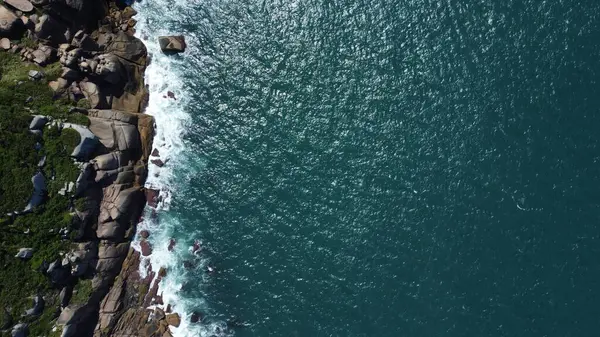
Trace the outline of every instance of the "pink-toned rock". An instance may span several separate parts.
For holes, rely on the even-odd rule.
[[[173,92],[169,91],[167,93],[168,98],[171,98],[176,100],[175,94]]]
[[[154,208],[156,208],[159,200],[159,197],[160,191],[158,190],[146,188],[145,191],[146,200],[148,205]]]
[[[172,252],[176,244],[176,241],[172,238],[169,240],[168,251]]]
[[[140,237],[144,238],[142,239],[147,239],[150,235],[149,231],[147,230],[141,230],[140,233]]]
[[[151,154],[151,156],[159,157],[160,156],[159,151],[156,147],[155,150],[154,148]]]
[[[151,246],[149,242],[145,240],[142,240],[140,243],[141,251],[143,256],[147,256],[151,255],[152,251],[152,250]]]
[[[192,253],[194,253],[194,254],[198,253],[202,250],[201,243],[199,240],[195,240],[192,249]]]
[[[153,159],[152,158],[151,163],[154,164],[159,167],[163,167],[165,165],[165,161],[164,163],[161,159]]]

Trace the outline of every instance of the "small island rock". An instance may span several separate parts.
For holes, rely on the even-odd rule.
[[[184,36],[159,36],[159,43],[160,47],[163,52],[174,53],[184,52],[186,48],[186,44]]]

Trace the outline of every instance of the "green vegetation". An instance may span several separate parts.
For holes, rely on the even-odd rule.
[[[68,114],[72,104],[64,99],[55,99],[46,81],[56,79],[60,74],[61,68],[59,64],[50,65],[43,69],[35,65],[22,63],[16,55],[0,51],[0,268],[0,310],[6,309],[15,320],[23,320],[29,323],[30,336],[55,336],[56,332],[51,332],[58,304],[58,289],[54,289],[43,274],[37,270],[45,262],[51,262],[71,249],[71,241],[60,238],[59,229],[72,226],[72,216],[68,209],[71,202],[68,196],[61,196],[58,192],[66,183],[74,181],[80,172],[70,155],[79,141],[79,134],[71,129],[60,130],[56,127],[44,128],[42,138],[31,133],[27,130],[33,114],[50,116],[55,119],[80,124],[88,124],[88,118],[80,114]],[[38,170],[38,163],[45,155],[46,159],[42,172],[46,178],[48,192],[45,202],[30,213],[10,218],[5,215],[16,210],[23,210],[31,196],[33,189],[31,178]],[[24,311],[32,305],[31,296],[37,294],[44,296],[46,303],[45,311],[38,317],[20,318]],[[33,258],[28,261],[22,261],[14,256],[21,247],[34,248]],[[89,295],[91,284],[88,280],[77,284],[77,298]],[[33,81],[28,78],[28,70],[42,70],[46,75],[42,81]],[[3,331],[0,336],[10,336],[9,332]]]
[[[19,43],[21,46],[29,48],[36,48],[38,45],[38,43],[30,37],[24,36],[20,39]]]
[[[74,287],[73,296],[71,299],[71,303],[76,304],[83,304],[87,302],[91,295],[93,291],[92,285],[92,281],[88,279],[79,280],[76,286]]]

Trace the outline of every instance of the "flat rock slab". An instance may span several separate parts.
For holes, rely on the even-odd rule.
[[[185,40],[185,36],[159,36],[158,39],[161,50],[166,53],[175,53],[184,52],[187,46]]]
[[[14,8],[23,12],[30,12],[34,10],[34,6],[33,5],[30,1],[26,0],[4,0],[4,2]]]

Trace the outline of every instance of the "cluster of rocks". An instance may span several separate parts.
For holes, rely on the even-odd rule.
[[[154,122],[151,116],[116,110],[104,110],[90,109],[87,113],[90,122],[89,131],[97,138],[99,143],[95,149],[78,158],[86,161],[76,183],[75,191],[85,198],[85,208],[76,210],[79,226],[76,236],[79,240],[89,240],[79,252],[74,252],[75,269],[71,269],[71,275],[85,276],[91,269],[93,294],[84,306],[79,304],[62,313],[59,322],[64,325],[63,336],[91,335],[95,327],[89,324],[96,321],[88,316],[96,313],[105,297],[114,288],[113,284],[130,250],[130,241],[135,233],[135,227],[145,203],[143,186],[146,176],[146,164],[152,145]]]
[[[111,24],[113,31],[119,30],[124,32],[135,33],[135,26],[137,22],[133,17],[138,13],[131,7],[127,7],[123,10],[119,10],[116,8],[110,8],[109,14],[110,20],[106,20]]]
[[[130,7],[120,10],[115,6],[109,6],[103,1],[72,0],[68,1],[54,0],[35,0],[33,2],[43,14],[24,15],[22,11],[12,9],[4,4],[0,4],[0,47],[20,55],[22,60],[43,66],[59,61],[63,68],[61,77],[49,84],[57,96],[65,96],[74,101],[87,98],[92,108],[121,110],[136,112],[142,111],[147,99],[147,91],[143,83],[143,72],[146,66],[147,52],[142,42],[133,36],[135,20],[131,17],[137,13]],[[28,37],[31,42],[22,44],[11,44],[10,39],[15,39],[23,36]],[[28,0],[11,0],[17,2],[27,3],[33,7]],[[91,29],[91,23],[99,25]]]
[[[60,233],[63,238],[69,237],[77,242],[73,249],[54,261],[45,261],[39,269],[54,287],[60,289],[57,325],[62,327],[62,337],[155,336],[170,337],[169,326],[179,326],[181,318],[169,308],[148,310],[148,306],[164,304],[158,292],[159,281],[166,275],[166,270],[148,271],[147,277],[141,277],[139,271],[140,253],[129,247],[146,201],[155,207],[160,200],[158,191],[144,189],[154,133],[154,118],[142,113],[149,97],[143,78],[148,56],[144,44],[134,36],[135,12],[131,7],[121,8],[111,1],[67,0],[5,0],[0,6],[0,48],[20,55],[23,61],[45,66],[59,61],[62,68],[61,76],[48,84],[57,97],[64,97],[76,102],[85,98],[90,107],[76,111],[86,114],[90,122],[88,127],[67,123],[58,123],[59,128],[71,128],[79,133],[80,141],[71,155],[80,165],[81,173],[75,182],[69,182],[58,192],[73,198],[83,198],[83,208],[75,208],[73,228]],[[187,46],[183,36],[165,36],[158,39],[161,49],[167,53],[183,52]],[[71,303],[75,283],[84,279],[91,280],[91,294],[85,303]],[[32,208],[42,202],[46,194],[43,176],[31,179],[36,188],[28,207]],[[46,304],[43,297],[35,294],[25,315],[38,316]],[[41,137],[44,126],[51,121],[43,116],[34,116],[29,131]],[[27,324],[12,325],[12,336],[28,336]],[[15,257],[25,260],[30,259],[36,254],[31,248],[21,248]],[[30,80],[39,81],[45,76],[42,71],[31,71]],[[27,42],[15,42],[23,37],[29,38]]]

